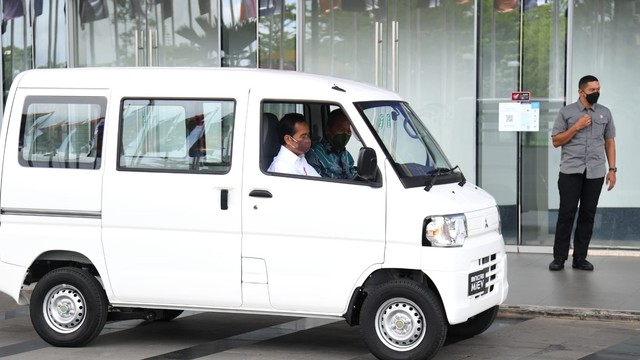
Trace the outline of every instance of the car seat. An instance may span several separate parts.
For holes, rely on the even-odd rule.
[[[261,136],[262,144],[261,142],[260,165],[261,170],[266,171],[272,162],[274,157],[278,154],[281,145],[278,133],[278,119],[276,115],[272,113],[263,113],[262,118]]]

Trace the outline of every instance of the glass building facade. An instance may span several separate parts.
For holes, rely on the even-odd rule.
[[[362,81],[396,91],[409,101],[455,165],[459,165],[467,178],[493,194],[500,205],[504,236],[508,245],[548,249],[552,246],[559,200],[557,186],[560,152],[550,144],[550,130],[561,106],[578,100],[577,82],[585,74],[598,76],[602,89],[601,103],[611,108],[617,129],[617,186],[610,192],[602,191],[591,248],[640,250],[640,191],[634,184],[632,135],[640,132],[640,123],[631,116],[640,110],[640,102],[632,101],[640,78],[640,0],[208,0],[2,0],[2,72],[3,102],[15,75],[30,68],[125,66],[129,67],[160,66],[257,67],[325,74]],[[529,91],[533,101],[539,103],[539,128],[534,131],[499,131],[499,104],[511,101],[513,91]]]

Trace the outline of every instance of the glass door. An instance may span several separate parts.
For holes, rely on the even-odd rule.
[[[636,183],[640,170],[637,166],[636,136],[640,131],[640,123],[637,119],[637,115],[640,111],[640,102],[636,101],[640,69],[637,64],[640,57],[640,1],[608,0],[574,1],[570,14],[568,54],[567,59],[570,72],[567,76],[567,103],[576,102],[578,95],[578,82],[581,77],[588,74],[596,76],[600,80],[601,92],[599,103],[611,109],[616,129],[616,164],[618,169],[615,187],[610,192],[603,189],[599,201],[590,248],[634,250],[640,249],[640,220],[640,189]],[[559,150],[552,155],[555,160],[554,173],[558,177]],[[552,199],[554,205],[559,203],[557,191]]]
[[[306,72],[316,73],[336,76],[383,86],[383,81],[380,77],[382,53],[387,45],[383,40],[382,26],[386,20],[387,11],[386,2],[380,2],[345,0],[305,0],[303,14],[303,31],[299,35],[304,37],[302,43],[302,64],[301,69]]]
[[[497,198],[501,213],[503,235],[508,245],[552,246],[555,229],[555,213],[549,210],[558,204],[552,199],[557,193],[559,150],[553,148],[550,143],[551,128],[559,110],[564,104],[566,29],[568,0],[517,2],[504,0],[482,0],[478,11],[479,31],[478,117],[478,156],[479,184]],[[533,102],[537,103],[539,108],[539,129],[532,131],[499,131],[499,104],[512,102],[510,94],[515,91],[529,91]]]
[[[475,10],[473,1],[405,0],[405,1],[388,1],[387,41],[389,45],[384,62],[386,87],[401,94],[408,101],[437,140],[453,166],[459,166],[469,182],[476,183],[476,174],[475,141],[476,137],[475,126],[476,109],[475,104],[476,53],[475,46]]]
[[[302,71],[325,74],[366,82],[398,92],[409,102],[434,135],[453,164],[459,165],[469,182],[475,182],[475,72],[476,66],[474,1],[401,0],[397,1],[373,0],[305,0],[303,12]]]
[[[73,35],[71,67],[123,66],[220,66],[220,46],[219,7],[216,1],[131,0],[127,1],[115,0],[111,1],[103,0],[92,1],[82,0],[69,0],[70,23]]]

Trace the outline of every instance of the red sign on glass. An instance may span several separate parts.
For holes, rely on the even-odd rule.
[[[528,91],[519,91],[515,92],[512,92],[511,95],[512,101],[530,101],[531,99],[531,93]]]

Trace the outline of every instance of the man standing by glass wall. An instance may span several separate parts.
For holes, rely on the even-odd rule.
[[[559,179],[558,184],[560,201],[553,253],[554,260],[549,264],[549,270],[555,271],[562,270],[568,257],[572,229],[576,212],[579,212],[574,237],[573,268],[590,271],[594,269],[593,265],[586,259],[593,228],[598,201],[605,178],[609,191],[616,185],[615,127],[610,110],[597,102],[600,94],[600,83],[596,77],[588,75],[579,79],[579,100],[562,108],[555,121],[552,132],[552,142],[554,147],[562,147]],[[605,155],[609,166],[608,171],[605,166]]]

